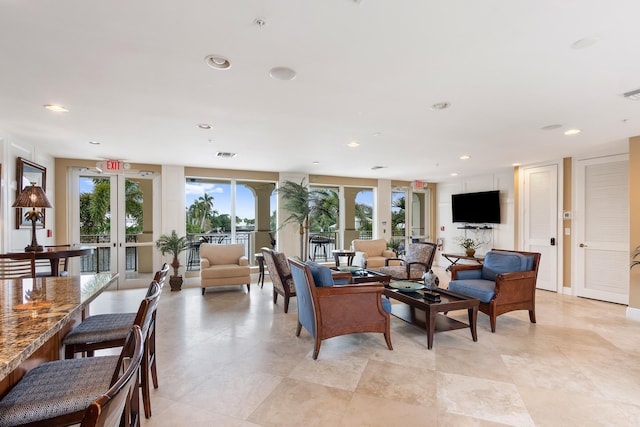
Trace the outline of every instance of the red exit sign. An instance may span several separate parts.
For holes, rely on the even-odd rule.
[[[117,160],[106,160],[105,162],[107,171],[118,171],[122,170],[122,162]]]

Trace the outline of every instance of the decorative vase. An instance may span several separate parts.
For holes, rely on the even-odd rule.
[[[471,248],[467,248],[465,252],[466,252],[466,255],[470,257],[474,256],[474,255],[476,251],[476,250]]]
[[[182,276],[170,276],[170,280],[169,281],[171,289],[171,291],[181,291],[182,283],[183,285],[183,280]]]

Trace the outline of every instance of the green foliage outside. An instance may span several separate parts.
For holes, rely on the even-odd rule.
[[[110,199],[111,195],[110,182],[109,178],[92,178],[94,186],[92,193],[80,193],[80,232],[83,236],[88,235],[93,236],[110,234],[111,228],[111,222]],[[125,182],[125,197],[126,235],[134,235],[142,232],[143,224],[143,193],[138,183],[127,179]]]

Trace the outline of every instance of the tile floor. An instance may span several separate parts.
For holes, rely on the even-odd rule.
[[[487,315],[478,313],[478,342],[473,342],[468,329],[436,334],[432,351],[426,349],[426,333],[392,317],[392,352],[387,349],[382,334],[364,334],[336,337],[323,342],[317,362],[311,359],[313,342],[306,330],[296,339],[297,313],[295,299],[288,314],[283,313],[281,299],[273,306],[271,284],[266,282],[263,289],[253,285],[250,293],[238,287],[209,289],[203,298],[200,288],[190,287],[173,293],[165,286],[158,313],[158,356],[160,388],[152,392],[153,415],[142,426],[499,426],[637,426],[640,419],[640,322],[625,319],[625,306],[539,291],[537,297],[537,324],[530,324],[525,311],[499,316],[495,335],[490,332]],[[92,312],[135,310],[145,290],[107,291],[92,305]],[[465,311],[453,316],[465,320]]]

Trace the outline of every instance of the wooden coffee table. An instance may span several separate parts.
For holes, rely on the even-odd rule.
[[[359,269],[351,273],[353,283],[356,284],[371,282],[380,282],[388,285],[391,280],[391,276],[384,274],[374,270],[364,269]],[[338,267],[333,267],[330,269],[340,271]]]
[[[422,290],[414,292],[401,292],[396,289],[385,287],[384,294],[387,298],[400,301],[405,304],[392,304],[392,310],[391,314],[407,322],[426,329],[428,342],[428,349],[432,349],[434,333],[470,327],[473,342],[477,341],[476,319],[480,300],[442,289],[438,289],[434,292],[440,293],[441,302],[432,302],[424,298]],[[439,313],[454,311],[463,309],[468,309],[469,325]],[[425,312],[425,319],[416,316],[417,311]]]

